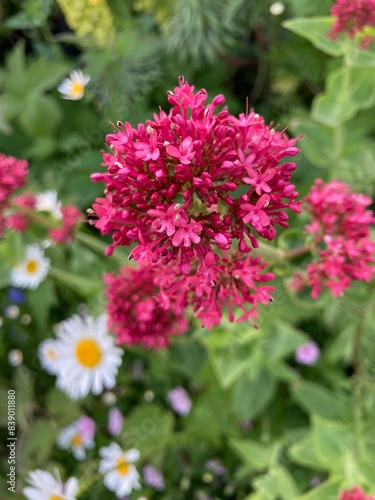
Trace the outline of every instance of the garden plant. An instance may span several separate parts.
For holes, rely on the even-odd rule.
[[[54,500],[188,500],[375,500],[375,252],[373,203],[375,188],[375,0],[253,0],[5,0],[0,7],[0,376],[1,499]]]

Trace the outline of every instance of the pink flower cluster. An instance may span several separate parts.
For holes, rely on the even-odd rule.
[[[26,179],[28,172],[28,162],[25,160],[21,160],[17,159],[12,156],[7,156],[0,152],[0,236],[2,235],[4,230],[7,225],[7,216],[4,212],[9,206],[10,197],[13,192],[21,187],[26,183]]]
[[[333,39],[337,37],[341,33],[346,32],[352,39],[357,33],[361,33],[366,27],[375,28],[375,0],[336,0],[331,9],[331,14],[336,17],[332,28],[328,34],[329,37]],[[370,35],[365,35],[361,37],[360,46],[365,49],[373,41],[374,37]]]
[[[91,222],[104,234],[112,234],[112,243],[105,254],[110,255],[116,246],[134,245],[129,258],[145,266],[139,270],[123,271],[118,278],[109,278],[111,285],[108,290],[109,308],[113,311],[112,297],[126,294],[124,300],[114,300],[118,307],[113,323],[121,341],[130,342],[135,339],[148,338],[149,334],[131,333],[135,328],[128,319],[134,315],[135,305],[128,290],[142,290],[141,283],[150,280],[149,291],[138,305],[138,318],[149,315],[146,322],[155,333],[155,314],[172,309],[173,325],[187,305],[192,306],[202,325],[210,327],[219,324],[224,307],[228,307],[230,320],[234,320],[234,306],[243,310],[242,320],[257,318],[257,304],[269,302],[273,287],[258,285],[275,277],[270,273],[261,273],[267,264],[249,256],[250,249],[258,247],[259,236],[272,241],[276,236],[276,225],[288,227],[287,208],[299,213],[301,203],[290,179],[296,164],[283,159],[298,154],[297,139],[289,139],[283,131],[279,132],[266,125],[263,118],[251,111],[238,117],[231,115],[227,109],[217,110],[226,100],[219,94],[206,106],[207,92],[203,89],[197,92],[180,76],[179,86],[167,95],[172,108],[168,114],[163,111],[135,129],[128,123],[118,123],[113,134],[106,136],[110,153],[102,153],[107,172],[92,174],[93,182],[104,181],[106,197],[97,199],[92,212],[97,218]],[[153,342],[151,337],[164,338],[154,333],[146,343]],[[181,323],[177,322],[177,333],[181,333]],[[119,324],[124,326],[121,334]]]
[[[93,206],[98,218],[94,225],[105,234],[113,233],[113,243],[106,254],[110,254],[115,246],[139,244],[131,253],[134,260],[166,263],[176,260],[180,273],[189,274],[193,257],[199,260],[198,270],[205,266],[205,258],[208,253],[231,249],[235,238],[240,252],[249,252],[249,241],[253,247],[258,247],[257,236],[272,240],[276,235],[275,224],[286,227],[288,217],[284,209],[289,208],[296,212],[300,211],[300,202],[294,200],[298,194],[290,179],[296,163],[286,162],[280,165],[280,159],[297,154],[296,139],[288,139],[285,133],[276,131],[265,125],[263,118],[253,112],[236,118],[225,109],[215,114],[216,108],[225,102],[224,96],[218,95],[206,106],[207,92],[203,89],[196,92],[181,76],[179,87],[168,93],[168,101],[173,106],[168,115],[163,111],[135,129],[128,123],[119,122],[114,133],[107,136],[110,153],[102,153],[107,172],[91,175],[93,181],[103,181],[106,188],[106,198],[99,198]]]
[[[78,208],[72,204],[68,206],[64,206],[61,208],[62,216],[62,225],[59,227],[50,229],[48,234],[51,239],[56,243],[64,243],[69,242],[73,239],[74,233],[79,223],[83,222],[83,218],[82,214]]]
[[[373,212],[365,208],[373,202],[370,198],[362,194],[353,193],[346,183],[335,181],[325,184],[318,178],[306,198],[307,208],[312,217],[311,223],[305,227],[307,232],[314,235],[319,259],[307,266],[307,277],[308,283],[312,288],[312,297],[316,299],[324,288],[330,288],[333,296],[342,295],[343,291],[348,288],[353,280],[370,281],[375,272],[374,262],[375,242],[371,241],[369,227],[375,223],[375,218]]]
[[[340,500],[375,500],[375,497],[370,495],[371,496],[366,496],[366,495],[357,485],[349,490],[347,490],[343,491],[339,499]]]

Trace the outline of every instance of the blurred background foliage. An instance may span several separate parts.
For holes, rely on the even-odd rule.
[[[364,52],[346,40],[330,41],[325,36],[333,20],[328,18],[331,0],[285,0],[280,15],[272,15],[273,1],[229,0],[4,0],[0,8],[0,151],[30,160],[30,185],[35,191],[54,188],[64,201],[77,204],[84,212],[103,189],[88,178],[101,164],[100,152],[113,123],[126,120],[136,127],[161,107],[167,110],[165,91],[176,86],[179,74],[199,88],[206,88],[210,97],[223,92],[233,115],[245,111],[246,105],[292,135],[304,134],[294,182],[303,196],[317,177],[347,181],[353,189],[374,196],[375,176],[374,114],[375,94],[375,47]],[[270,262],[279,276],[274,303],[264,309],[259,332],[247,325],[225,322],[208,333],[193,322],[190,331],[165,351],[156,353],[134,348],[127,350],[115,392],[116,403],[127,418],[120,441],[125,447],[134,445],[134,431],[159,408],[163,416],[153,428],[135,439],[143,460],[161,468],[166,479],[166,491],[159,493],[145,487],[141,494],[147,498],[186,499],[220,498],[258,500],[330,500],[336,498],[340,489],[358,484],[375,495],[375,285],[357,284],[342,298],[334,299],[328,294],[314,302],[306,292],[296,296],[286,286],[293,271],[306,265],[303,256],[293,262]],[[90,460],[79,464],[67,453],[55,448],[58,431],[84,412],[95,418],[98,426],[97,445],[105,445],[108,404],[99,397],[72,402],[54,388],[54,379],[41,371],[36,353],[38,344],[52,332],[53,325],[76,311],[78,304],[85,302],[91,313],[100,313],[104,303],[99,291],[101,274],[118,266],[119,261],[101,258],[99,251],[82,251],[82,242],[76,241],[63,250],[56,248],[53,259],[75,280],[53,276],[28,295],[15,318],[8,313],[12,303],[4,289],[1,293],[1,400],[5,402],[7,386],[17,388],[19,434],[18,466],[19,484],[31,469],[58,466],[63,474],[90,477]],[[81,69],[92,78],[82,101],[62,100],[56,88],[72,69]],[[166,402],[166,393],[178,384],[187,388],[193,400],[193,409],[187,418],[174,417]],[[297,347],[312,339],[320,346],[321,356],[316,367],[297,366],[293,356]],[[307,216],[291,216],[291,229],[281,234],[276,245],[288,250],[301,235]],[[88,488],[81,499],[113,498],[99,481]],[[219,458],[228,471],[218,478],[204,468],[206,460]],[[7,364],[8,349],[21,349],[25,362],[16,369]],[[1,256],[15,243],[9,235]],[[6,418],[2,405],[1,425]]]

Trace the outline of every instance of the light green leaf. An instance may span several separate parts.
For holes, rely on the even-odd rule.
[[[291,128],[298,133],[302,133],[304,137],[299,144],[302,151],[311,162],[318,167],[325,168],[329,167],[335,162],[337,155],[335,149],[334,131],[331,127],[313,122],[310,117],[306,118],[298,118],[292,121]]]
[[[288,453],[292,461],[303,467],[319,470],[323,470],[327,469],[326,463],[322,461],[319,455],[316,451],[314,447],[313,438],[310,432],[305,437],[293,444],[290,448]]]
[[[269,467],[274,457],[281,451],[280,443],[276,442],[269,446],[264,445],[254,440],[234,439],[230,439],[230,445],[238,455],[251,470],[260,471]]]
[[[375,51],[372,43],[368,49],[364,50],[356,46],[352,47],[350,51],[346,55],[346,63],[351,66],[356,67],[375,67]]]
[[[342,482],[342,477],[337,477],[329,480],[314,488],[305,494],[292,500],[337,500],[339,493],[339,488]]]
[[[186,375],[196,377],[199,373],[204,364],[204,363],[207,358],[206,350],[197,342],[190,339],[184,340],[176,340],[169,349],[171,358],[170,359],[170,363],[173,369]]]
[[[42,93],[48,90],[55,88],[60,81],[67,72],[68,68],[68,64],[61,62],[57,63],[44,58],[40,58],[30,64],[27,73],[25,84],[28,88],[30,93]]]
[[[255,487],[267,496],[267,498],[275,500],[280,498],[284,500],[291,500],[295,498],[295,496],[299,494],[298,486],[287,469],[281,465],[277,465],[272,467],[269,473],[256,479],[253,483]]]
[[[46,407],[49,414],[51,416],[59,423],[59,426],[69,425],[71,423],[77,418],[79,417],[81,412],[79,403],[70,399],[63,393],[56,389],[51,390],[46,397]]]
[[[239,419],[252,418],[260,414],[271,400],[276,389],[276,382],[270,373],[262,369],[255,377],[251,378],[246,374],[242,374],[241,378],[236,381],[231,389],[232,403],[232,409]]]
[[[345,103],[337,100],[336,97],[329,94],[319,94],[314,100],[312,106],[312,116],[314,120],[330,127],[335,127],[355,116],[358,108],[354,104],[349,101]]]
[[[312,18],[297,18],[285,21],[283,25],[285,28],[309,40],[316,47],[326,53],[333,56],[340,56],[344,54],[344,48],[340,41],[330,40],[327,35],[328,32],[332,26],[333,22],[333,17],[314,17]]]
[[[30,95],[28,99],[26,100],[23,111],[19,118],[20,123],[26,133],[32,137],[51,135],[53,130],[62,118],[62,112],[56,101],[53,97],[49,96]]]
[[[51,454],[53,448],[57,437],[58,429],[54,426],[52,422],[46,419],[38,419],[30,424],[26,432],[23,440],[18,452],[18,457],[26,468],[37,468],[45,463],[45,462]]]
[[[333,470],[342,470],[345,456],[352,446],[352,436],[349,427],[346,425],[336,421],[323,419],[317,416],[312,416],[312,422],[313,426],[312,437],[313,445],[321,460],[325,462],[326,466]]]
[[[295,352],[296,348],[303,344],[308,340],[308,336],[303,331],[299,330],[292,325],[284,321],[279,321],[273,324],[273,331],[269,333],[262,338],[262,344],[266,352],[267,358],[279,360],[284,358]]]
[[[210,360],[219,380],[220,385],[224,388],[230,387],[240,375],[252,365],[253,369],[256,362],[255,356],[259,351],[255,349],[254,345],[250,344],[245,345],[231,344],[226,349],[214,350],[209,351]]]
[[[344,418],[347,412],[347,408],[344,402],[332,391],[312,382],[299,381],[292,385],[291,390],[292,395],[295,400],[306,412],[321,416],[322,417],[328,419],[337,419]]]

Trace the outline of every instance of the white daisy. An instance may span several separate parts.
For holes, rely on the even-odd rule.
[[[83,318],[75,314],[72,318],[60,323],[58,331],[59,340],[61,340],[59,356],[57,362],[57,387],[63,390],[73,399],[86,396],[90,391],[94,394],[100,394],[104,388],[110,389],[115,386],[118,369],[122,361],[123,350],[115,346],[114,338],[108,334],[105,315],[100,316],[96,321],[90,316]]]
[[[48,472],[38,469],[30,472],[27,481],[32,486],[25,487],[23,490],[23,495],[29,500],[76,500],[76,496],[78,491],[78,480],[74,477],[69,479],[63,487],[58,471],[55,477]]]
[[[126,452],[123,451],[118,444],[112,443],[110,446],[101,448],[98,453],[102,458],[99,464],[99,472],[105,475],[104,479],[104,483],[106,487],[120,498],[131,493],[132,490],[141,488],[139,481],[139,474],[132,463],[139,459],[140,454],[138,450],[132,449]]]
[[[58,200],[57,193],[55,190],[50,190],[38,194],[36,197],[36,211],[43,211],[51,213],[56,219],[62,219],[62,213],[61,208],[62,204],[60,200]]]
[[[26,246],[24,259],[11,270],[10,281],[11,285],[16,287],[33,289],[37,288],[47,275],[50,267],[50,259],[45,257],[43,249],[37,244],[34,244]]]
[[[71,425],[61,430],[57,440],[57,444],[60,448],[72,451],[73,456],[78,460],[84,460],[86,457],[86,449],[92,449],[94,446],[94,441],[92,435],[88,435],[83,432],[79,425],[78,426],[79,420]]]
[[[68,78],[64,79],[57,89],[62,95],[63,99],[74,100],[80,100],[84,96],[85,86],[90,82],[90,76],[86,75],[85,76],[81,70],[73,70],[70,74]]]
[[[42,366],[48,373],[56,375],[58,371],[58,367],[56,362],[59,357],[59,353],[61,344],[62,343],[57,340],[49,338],[44,341],[39,345],[38,350],[39,359]]]

